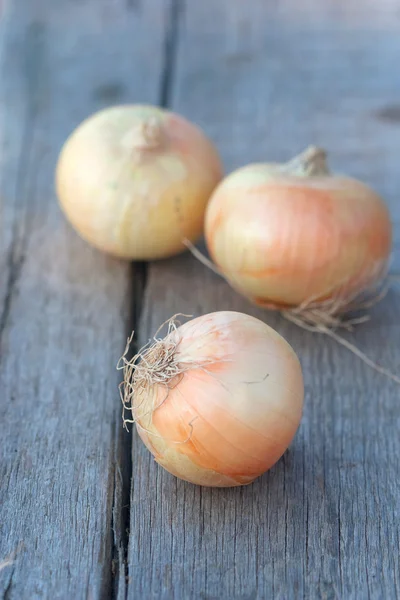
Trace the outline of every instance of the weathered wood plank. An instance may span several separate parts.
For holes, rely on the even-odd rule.
[[[132,302],[138,294],[136,280],[131,287],[131,267],[103,256],[82,243],[65,222],[57,206],[53,186],[55,162],[64,139],[85,116],[109,103],[137,101],[157,102],[161,77],[164,30],[163,1],[153,0],[136,6],[121,0],[61,0],[9,0],[2,8],[0,59],[0,186],[1,208],[0,237],[0,420],[1,424],[0,493],[0,596],[7,600],[26,598],[72,599],[112,597],[114,572],[119,582],[119,597],[124,597],[125,571],[120,568],[124,555],[124,496],[121,478],[126,472],[117,385],[116,362],[124,346]],[[12,565],[2,562],[12,555]]]
[[[179,598],[370,599],[393,598],[400,596],[399,547],[400,480],[399,387],[368,368],[333,341],[301,331],[277,315],[256,310],[188,255],[150,266],[140,340],[145,341],[166,318],[179,311],[196,315],[215,310],[231,309],[248,312],[266,320],[293,344],[302,362],[307,387],[303,425],[289,451],[273,470],[247,488],[230,490],[200,489],[173,478],[156,465],[134,436],[128,597]],[[188,3],[180,25],[176,76],[171,106],[202,124],[221,148],[228,170],[251,160],[286,159],[310,143],[322,144],[330,151],[333,167],[368,181],[388,199],[395,223],[395,246],[400,247],[400,209],[398,205],[400,136],[398,59],[400,55],[399,15],[395,3],[292,1],[273,2],[228,0]],[[362,327],[350,338],[374,359],[393,369],[399,369],[400,309],[398,293],[392,292],[373,312],[372,322]]]

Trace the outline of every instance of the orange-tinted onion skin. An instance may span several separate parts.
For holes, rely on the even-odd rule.
[[[276,166],[267,164],[254,164],[235,171],[219,184],[212,196],[206,212],[205,229],[206,242],[211,256],[233,287],[260,305],[280,308],[295,306],[311,300],[329,299],[340,292],[344,297],[372,285],[385,269],[391,249],[392,229],[388,211],[382,199],[366,185],[354,179],[332,175],[309,177],[298,177],[278,173]]]
[[[136,415],[138,433],[159,464],[175,476],[198,485],[218,487],[228,487],[248,484],[271,467],[284,453],[294,436],[301,419],[304,391],[301,367],[296,355],[288,343],[273,329],[251,316],[233,312],[219,312],[197,318],[180,327],[176,335],[181,339],[177,353],[178,360],[186,361],[188,357],[199,365],[186,372],[176,386],[171,385],[167,395],[165,386],[158,385],[136,401],[141,404]],[[214,364],[205,364],[205,358],[215,357]]]
[[[73,132],[64,145],[59,158],[56,174],[57,193],[62,210],[76,231],[87,241],[97,248],[118,257],[135,260],[151,260],[173,255],[185,250],[182,237],[195,241],[203,232],[204,212],[211,193],[222,176],[222,166],[215,147],[199,128],[179,115],[154,106],[140,105],[127,105],[108,108],[89,117]],[[140,141],[139,128],[155,118],[160,126],[160,145],[146,149]]]

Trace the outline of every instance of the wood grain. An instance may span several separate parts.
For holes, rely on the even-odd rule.
[[[163,321],[178,311],[195,315],[217,310],[240,310],[262,318],[282,333],[299,353],[307,385],[303,423],[289,451],[269,473],[244,489],[202,489],[177,480],[157,466],[134,434],[130,529],[128,597],[217,599],[329,599],[396,598],[400,593],[399,551],[400,477],[400,388],[368,367],[331,340],[299,330],[275,314],[257,311],[191,257],[187,255],[150,266],[140,338],[144,343]],[[325,146],[330,154],[333,168],[369,182],[388,200],[395,226],[395,249],[400,248],[399,169],[400,138],[398,61],[400,54],[400,22],[395,3],[349,2],[288,1],[272,2],[230,0],[187,2],[176,27],[178,39],[175,75],[170,96],[171,106],[204,126],[220,147],[228,170],[250,161],[268,159],[287,159],[311,142]],[[371,322],[359,328],[350,339],[383,365],[398,371],[400,360],[400,291],[397,286],[373,312]],[[393,266],[398,270],[398,255]]]
[[[53,188],[54,167],[63,141],[84,117],[108,104],[128,101],[157,102],[161,77],[164,33],[163,3],[152,0],[133,10],[124,0],[86,0],[82,3],[71,0],[9,0],[2,9],[0,56],[0,193],[1,201],[0,244],[0,417],[1,428],[0,463],[0,597],[6,600],[29,598],[68,599],[125,597],[124,539],[126,535],[124,477],[129,479],[126,439],[122,437],[116,363],[124,346],[131,313],[131,302],[141,295],[140,273],[127,265],[107,258],[84,245],[67,225],[58,208]]]

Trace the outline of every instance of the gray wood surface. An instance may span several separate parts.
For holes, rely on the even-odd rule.
[[[400,272],[400,210],[398,205],[400,137],[400,15],[396,3],[367,0],[280,0],[82,0],[0,0],[0,596],[3,600],[104,598],[207,599],[395,599],[400,597],[400,465],[400,388],[372,371],[333,341],[301,331],[275,314],[256,310],[189,255],[149,265],[130,266],[92,251],[69,229],[56,205],[52,177],[59,149],[68,133],[89,113],[111,103],[146,101],[172,107],[202,125],[220,147],[228,171],[251,160],[287,159],[309,143],[323,144],[331,154],[333,167],[369,182],[389,201],[395,228],[393,271]],[[122,435],[115,365],[131,328],[139,326],[139,342],[144,342],[166,318],[179,311],[195,315],[226,308],[248,312],[270,323],[292,343],[302,361],[306,386],[304,419],[290,450],[272,470],[249,487],[229,490],[201,489],[173,478],[156,465],[135,434]],[[350,339],[377,361],[394,370],[400,370],[400,286],[396,287]]]
[[[198,488],[175,479],[158,467],[134,435],[129,557],[129,598],[273,599],[395,599],[400,597],[399,547],[400,539],[400,387],[375,373],[331,340],[301,331],[274,314],[256,310],[192,257],[187,255],[150,266],[141,325],[141,341],[145,341],[165,319],[178,311],[196,315],[215,310],[240,310],[260,317],[280,331],[297,350],[304,370],[306,389],[304,417],[298,435],[284,458],[268,473],[248,488],[227,490]],[[253,160],[287,159],[310,143],[322,144],[330,153],[333,167],[369,182],[388,200],[395,224],[395,249],[399,250],[400,128],[400,14],[396,3],[298,0],[275,2],[229,0],[197,2],[188,2],[179,20],[176,65],[170,100],[173,108],[200,122],[219,145],[228,170]],[[400,364],[400,300],[398,287],[373,312],[372,322],[361,327],[350,339],[377,361],[398,372]],[[398,270],[398,253],[392,268]]]
[[[121,435],[120,404],[115,366],[124,345],[130,323],[131,301],[139,294],[140,278],[132,281],[130,265],[106,258],[88,247],[71,231],[58,209],[53,189],[54,167],[63,141],[76,125],[90,113],[110,103],[132,101],[158,102],[163,65],[162,41],[164,37],[163,3],[154,0],[135,6],[119,0],[57,0],[10,0],[0,5],[2,11],[0,53],[0,190],[1,202],[0,253],[0,597],[5,600],[111,598],[119,585],[120,598],[125,587],[124,548],[127,498],[121,483],[129,465],[126,441]]]

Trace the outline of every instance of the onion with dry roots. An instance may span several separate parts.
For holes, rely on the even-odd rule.
[[[119,257],[135,260],[147,260],[167,257],[183,251],[182,234],[193,242],[202,234],[205,208],[211,193],[222,176],[222,166],[215,147],[199,128],[178,115],[154,106],[142,105],[126,105],[108,108],[89,117],[72,133],[62,149],[57,166],[56,185],[60,204],[68,220],[84,239],[103,251]],[[179,199],[179,220],[177,216],[177,199]]]
[[[371,289],[385,276],[391,250],[392,230],[389,214],[385,203],[374,191],[359,181],[329,172],[325,152],[319,148],[311,147],[287,164],[252,164],[233,172],[219,184],[212,196],[206,211],[205,233],[208,250],[218,269],[234,288],[262,307],[291,311],[292,315],[312,325],[338,325],[334,317],[352,308],[355,300]]]
[[[204,486],[227,487],[248,484],[275,464],[285,451],[295,435],[301,419],[304,391],[301,367],[297,357],[290,345],[275,331],[264,323],[250,316],[234,312],[216,312],[194,319],[178,327],[174,317],[168,323],[168,331],[165,337],[156,337],[130,361],[127,356],[129,342],[120,367],[125,371],[121,392],[124,408],[129,414],[124,423],[134,422],[141,438],[158,463],[174,475],[190,482]]]

